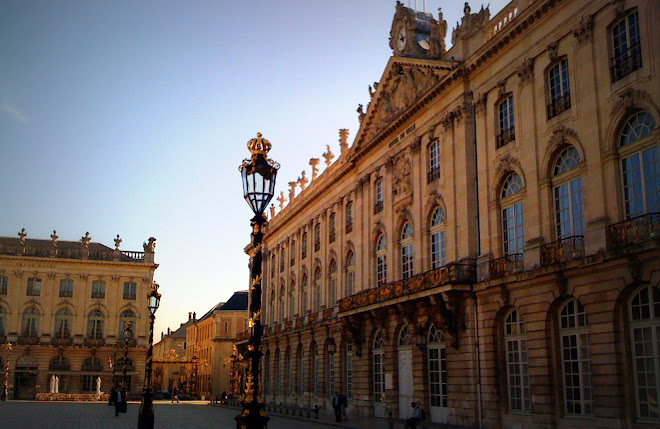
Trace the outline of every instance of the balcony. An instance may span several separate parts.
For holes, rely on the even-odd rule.
[[[374,206],[374,214],[377,214],[383,211],[384,206],[382,201],[377,203]]]
[[[136,294],[124,294],[123,297],[124,300],[136,300]]]
[[[50,344],[54,346],[66,346],[74,344],[72,338],[52,338]]]
[[[103,299],[105,298],[105,293],[92,293],[90,298]]]
[[[32,289],[28,288],[26,295],[29,296],[40,296],[40,289]]]
[[[339,307],[339,312],[343,312],[390,300],[396,298],[409,295],[417,292],[434,288],[440,286],[452,284],[471,284],[476,282],[476,272],[474,264],[451,263],[444,266],[414,276],[408,279],[389,283],[385,283],[377,287],[361,291],[351,296],[342,299],[338,301]]]
[[[497,148],[500,148],[511,142],[515,140],[515,128],[511,127],[497,135],[496,138]]]
[[[523,271],[523,253],[513,253],[500,258],[495,259],[489,262],[489,276],[491,280],[500,278],[515,274]]]
[[[568,237],[546,244],[541,247],[541,265],[551,265],[571,261],[569,260],[579,259],[584,257],[584,236],[581,235]]]
[[[59,297],[72,297],[73,295],[73,291],[71,291],[63,290],[59,292]]]
[[[567,94],[552,101],[547,106],[547,119],[549,120],[563,112],[571,108],[571,104],[570,93]]]
[[[18,337],[18,344],[25,345],[36,345],[40,342],[38,337],[27,337],[22,336]]]
[[[105,345],[105,341],[104,339],[90,338],[85,338],[84,340],[84,344],[85,346],[98,347]]]
[[[635,217],[622,222],[613,224],[608,227],[608,248],[620,248],[632,245],[641,244],[647,241],[660,238],[660,213],[650,213],[645,215]]]
[[[440,178],[440,168],[435,168],[428,171],[427,176],[427,183],[431,184],[430,183]]]
[[[612,66],[611,64],[612,81],[615,82],[619,80],[638,69],[642,67],[642,63],[641,48],[640,44],[635,44],[620,54],[611,59]]]

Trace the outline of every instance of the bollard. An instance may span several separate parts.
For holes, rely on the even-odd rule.
[[[315,419],[319,419],[319,413],[320,407],[317,405],[314,406]]]

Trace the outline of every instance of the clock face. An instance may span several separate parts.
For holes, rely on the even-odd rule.
[[[407,39],[407,37],[406,28],[404,26],[399,32],[397,39],[397,48],[400,54],[404,49],[406,45]]]

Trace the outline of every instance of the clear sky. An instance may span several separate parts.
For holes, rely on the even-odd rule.
[[[245,143],[260,130],[273,145],[270,156],[281,164],[277,193],[309,168],[309,158],[321,156],[327,143],[338,154],[338,128],[349,128],[351,143],[358,129],[356,106],[369,103],[368,85],[379,80],[391,53],[387,40],[395,8],[395,0],[361,0],[109,1],[0,1],[0,236],[14,236],[24,226],[30,238],[47,238],[55,228],[61,240],[79,240],[88,230],[93,240],[112,247],[115,235],[122,235],[122,250],[142,250],[142,242],[152,235],[157,238],[155,278],[163,295],[155,332],[178,327],[192,310],[200,316],[216,303],[228,299],[233,291],[248,289],[248,258],[242,251],[249,240],[251,212],[243,197],[237,165],[249,155]],[[463,1],[428,0],[425,8],[436,16],[440,6],[449,25],[448,37],[463,13]],[[490,0],[491,17],[507,4],[507,0]],[[472,1],[473,13],[482,5]]]

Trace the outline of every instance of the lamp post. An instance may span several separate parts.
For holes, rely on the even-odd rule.
[[[264,405],[261,401],[261,388],[259,363],[262,353],[260,349],[262,332],[261,319],[261,301],[262,289],[261,285],[263,228],[267,222],[263,213],[274,194],[275,184],[279,164],[267,157],[267,153],[271,148],[271,144],[258,133],[256,138],[249,140],[247,147],[251,153],[251,157],[243,161],[239,168],[242,177],[244,197],[255,215],[251,220],[251,241],[249,322],[250,334],[246,356],[247,364],[247,371],[243,411],[235,417],[237,424],[237,429],[266,429],[269,418],[264,412]]]
[[[126,387],[127,367],[127,361],[129,341],[131,334],[131,322],[127,321],[125,324],[124,333],[125,344],[124,351],[123,363],[122,376],[122,387],[124,388]]]
[[[138,429],[154,429],[154,423],[153,394],[151,387],[151,380],[153,357],[153,333],[155,318],[155,313],[159,306],[161,295],[158,291],[159,285],[153,282],[148,295],[148,307],[150,315],[149,345],[146,364],[143,396],[138,418]]]
[[[12,349],[12,345],[9,341],[6,345],[6,349],[5,370],[5,376],[2,394],[1,396],[1,400],[3,401],[7,401],[8,399],[8,385],[9,369],[9,365],[10,353]]]

